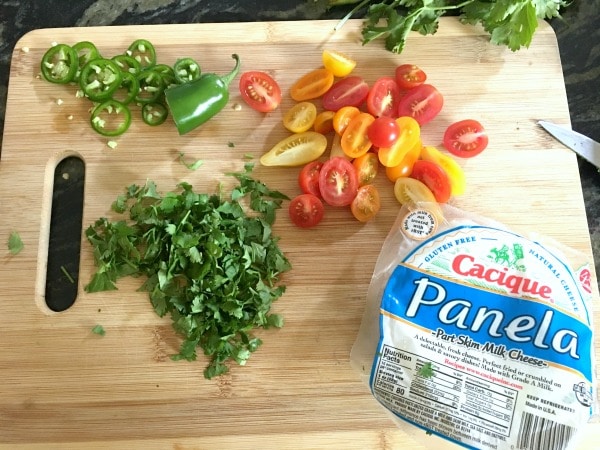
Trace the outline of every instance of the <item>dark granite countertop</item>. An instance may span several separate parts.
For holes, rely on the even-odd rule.
[[[306,0],[275,0],[268,2],[260,2],[256,0],[127,0],[57,0],[35,1],[0,0],[0,128],[3,130],[11,53],[18,39],[29,31],[40,28],[139,24],[187,23],[317,19],[335,19],[343,17],[348,8],[340,7],[327,11]],[[600,0],[576,0],[564,11],[562,20],[555,19],[550,22],[557,34],[563,67],[572,124],[573,128],[600,142],[600,32],[597,21],[600,8]],[[586,162],[579,160],[581,179],[597,273],[600,267],[600,176],[597,169]]]

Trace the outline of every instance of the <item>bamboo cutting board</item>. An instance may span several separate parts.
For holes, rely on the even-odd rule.
[[[44,304],[44,290],[53,172],[57,163],[68,155],[79,155],[85,162],[84,228],[110,212],[110,204],[127,185],[153,179],[162,192],[173,190],[179,181],[189,181],[198,192],[215,192],[218,183],[233,184],[223,173],[242,169],[249,153],[257,163],[253,176],[293,197],[299,192],[296,182],[299,169],[261,168],[257,158],[287,134],[280,122],[283,114],[293,103],[287,91],[296,78],[321,65],[321,50],[332,47],[359,61],[355,72],[372,84],[379,76],[390,75],[399,63],[416,63],[445,96],[444,111],[423,129],[423,143],[439,146],[444,128],[453,121],[471,117],[480,120],[489,131],[490,145],[480,156],[460,162],[467,174],[468,192],[452,201],[461,208],[499,220],[519,231],[536,230],[592,257],[575,155],[547,136],[535,123],[539,118],[569,125],[569,114],[556,39],[551,28],[542,22],[530,48],[516,53],[490,44],[481,29],[460,25],[456,19],[444,18],[436,36],[412,35],[401,57],[383,50],[381,42],[360,46],[360,21],[351,21],[334,34],[335,21],[140,26],[36,30],[24,36],[13,51],[0,170],[0,239],[4,244],[11,231],[18,231],[26,245],[22,253],[11,257],[5,247],[0,252],[0,442],[3,448],[73,448],[374,449],[425,448],[396,427],[349,366],[349,353],[361,320],[368,284],[382,243],[399,210],[390,185],[382,172],[377,183],[384,200],[381,214],[365,226],[353,220],[348,210],[328,208],[322,225],[312,230],[295,229],[282,209],[274,230],[294,269],[283,278],[288,290],[274,308],[287,319],[283,329],[260,332],[264,344],[245,367],[232,367],[231,373],[214,380],[203,379],[204,359],[192,363],[171,361],[169,357],[179,346],[168,319],[158,319],[144,293],[136,292],[140,280],[123,280],[116,292],[88,294],[82,290],[94,271],[90,245],[82,238],[78,299],[68,311],[53,314]],[[51,43],[90,40],[106,55],[119,54],[136,38],[147,38],[156,45],[159,61],[170,64],[184,55],[196,58],[205,72],[228,73],[233,64],[230,54],[239,53],[243,70],[266,70],[281,84],[285,99],[278,110],[266,115],[255,113],[242,102],[234,80],[229,105],[214,119],[185,137],[179,137],[172,122],[150,129],[137,118],[114,150],[87,125],[89,101],[75,98],[73,86],[54,86],[38,78],[40,58]],[[190,171],[178,161],[179,153],[205,162],[198,171]],[[105,337],[90,332],[97,323],[106,329]]]

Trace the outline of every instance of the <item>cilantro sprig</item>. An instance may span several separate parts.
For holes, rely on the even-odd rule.
[[[196,360],[198,347],[211,359],[204,372],[207,379],[227,372],[230,359],[242,366],[263,342],[252,334],[256,328],[282,327],[282,316],[270,312],[272,303],[283,295],[286,286],[277,285],[281,274],[291,269],[291,265],[278,246],[278,238],[271,233],[277,212],[286,196],[251,177],[253,164],[247,163],[244,172],[227,174],[239,180],[228,199],[220,192],[216,194],[195,193],[190,184],[183,182],[178,185],[179,190],[160,195],[155,182],[149,181],[143,186],[132,185],[111,205],[115,212],[129,215],[128,219],[112,221],[102,217],[86,230],[87,239],[92,244],[97,271],[85,289],[90,292],[116,289],[117,279],[126,276],[144,276],[145,280],[139,290],[147,292],[154,309],[159,316],[170,314],[174,330],[183,338],[178,354],[171,356],[175,360]]]
[[[327,7],[351,4],[357,4],[337,25],[337,30],[350,18],[358,14],[363,8],[367,8],[362,30],[363,44],[379,39],[385,39],[385,48],[395,53],[402,53],[410,31],[416,31],[424,35],[434,34],[438,29],[440,17],[447,14],[458,15],[463,23],[472,24],[481,24],[485,31],[489,33],[491,42],[500,45],[505,45],[513,51],[529,46],[538,25],[538,19],[548,19],[560,16],[560,9],[569,5],[570,1],[560,0],[467,0],[461,1],[439,0],[325,0]]]

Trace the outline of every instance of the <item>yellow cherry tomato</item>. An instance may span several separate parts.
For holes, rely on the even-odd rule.
[[[301,133],[296,133],[280,141],[270,150],[261,156],[260,163],[266,166],[300,166],[317,159],[324,153],[327,147],[327,138],[322,134],[312,131],[308,131]]]
[[[399,177],[405,177],[410,176],[413,167],[415,163],[419,158],[421,151],[422,147],[419,142],[419,145],[415,145],[413,149],[412,149],[405,155],[400,164],[396,166],[386,167],[385,168],[386,175],[391,182],[395,182]]]
[[[449,179],[451,187],[451,195],[460,195],[464,194],[466,187],[466,178],[461,166],[450,156],[443,153],[433,146],[425,146],[421,151],[420,159],[436,163],[445,171]]]
[[[336,112],[326,110],[328,111],[323,111],[319,113],[316,117],[313,125],[314,131],[318,132],[322,134],[327,134],[334,130],[333,125],[333,118]]]
[[[422,182],[413,178],[407,177],[401,177],[396,180],[394,187],[394,194],[398,202],[403,205],[408,204],[416,204],[420,202],[437,202],[431,190]]]
[[[333,137],[330,152],[329,158],[340,157],[350,160],[352,159],[345,154],[341,146],[341,135],[335,133]]]
[[[399,165],[406,154],[416,146],[421,146],[420,133],[420,127],[418,123],[414,118],[407,116],[402,116],[395,119],[400,128],[400,135],[394,144],[390,147],[380,148],[378,152],[379,161],[386,167],[391,167]]]
[[[307,101],[303,102],[297,103],[286,112],[283,118],[283,124],[288,130],[294,133],[299,133],[307,131],[312,127],[317,116],[317,110],[315,105],[310,102]]]
[[[325,49],[322,54],[322,59],[324,67],[330,71],[335,77],[344,77],[350,74],[356,66],[356,61],[339,51]]]

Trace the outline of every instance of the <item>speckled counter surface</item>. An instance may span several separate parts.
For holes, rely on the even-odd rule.
[[[327,11],[306,0],[276,0],[269,2],[242,0],[155,0],[133,1],[107,0],[54,0],[38,1],[0,0],[0,129],[3,129],[11,54],[17,40],[29,31],[40,28],[137,24],[183,23],[321,19],[334,19],[343,17],[348,8],[335,8]],[[564,10],[562,20],[556,19],[551,22],[557,35],[563,66],[572,124],[574,129],[600,141],[600,31],[598,24],[600,0],[574,0],[570,7]],[[600,175],[597,169],[580,159],[580,173],[597,270],[600,274]]]

